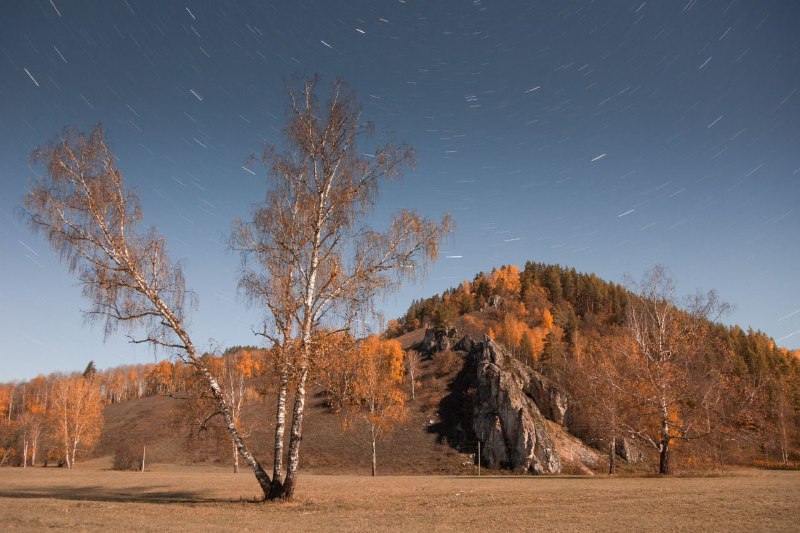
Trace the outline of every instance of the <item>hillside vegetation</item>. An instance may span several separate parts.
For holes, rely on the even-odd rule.
[[[789,465],[798,461],[798,422],[800,362],[796,354],[780,348],[763,333],[717,324],[685,302],[680,310],[669,300],[670,328],[692,327],[690,337],[669,340],[684,356],[663,360],[646,359],[632,326],[632,313],[647,301],[642,293],[558,266],[528,263],[522,271],[513,266],[499,268],[431,298],[415,301],[404,316],[390,323],[385,336],[398,340],[405,366],[399,377],[404,413],[376,443],[378,473],[477,473],[477,444],[484,438],[475,432],[476,355],[457,343],[465,334],[477,343],[487,336],[501,344],[523,374],[540,376],[569,402],[561,415],[537,399],[537,407],[547,419],[547,429],[567,473],[606,472],[616,461],[623,470],[643,472],[658,470],[665,426],[675,469],[697,469],[732,464]],[[80,462],[91,457],[104,458],[108,467],[140,469],[143,454],[150,463],[216,463],[236,468],[237,456],[225,428],[188,365],[163,359],[159,363],[98,370],[91,363],[81,376],[52,375],[0,386],[0,465],[65,464],[72,449]],[[334,393],[348,375],[345,365],[314,368],[307,412],[304,465],[313,473],[367,473],[371,465],[370,417],[357,417]],[[271,435],[277,395],[274,383],[276,351],[251,347],[233,347],[221,354],[203,356],[230,397],[241,432],[262,462],[271,462]],[[66,402],[66,383],[87,382],[95,400],[103,407],[103,418],[91,421],[82,416],[83,404]],[[664,425],[652,391],[660,385],[670,391]],[[640,370],[662,366],[663,381],[648,381]],[[75,427],[62,428],[57,421],[66,408],[75,415]],[[72,448],[62,443],[83,421],[85,427]],[[694,299],[714,308],[713,295]],[[587,463],[575,457],[590,454],[601,460]],[[601,453],[582,448],[586,442]]]
[[[730,461],[787,463],[798,460],[798,427],[800,408],[800,354],[781,348],[762,332],[716,323],[726,308],[713,292],[678,299],[666,272],[659,267],[638,284],[631,284],[632,290],[562,266],[528,262],[522,271],[512,265],[481,274],[442,294],[413,302],[405,315],[389,324],[388,335],[396,335],[425,325],[444,333],[454,328],[480,339],[484,333],[504,344],[516,359],[541,372],[569,394],[578,407],[567,425],[572,432],[595,446],[619,449],[619,439],[632,439],[653,449],[671,448],[697,466]]]

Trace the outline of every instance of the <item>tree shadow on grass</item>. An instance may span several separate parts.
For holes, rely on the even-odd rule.
[[[144,487],[133,487],[122,490],[98,485],[74,487],[64,486],[43,486],[39,485],[10,489],[0,488],[0,498],[33,499],[51,499],[81,501],[132,503],[156,503],[163,504],[186,503],[229,503],[233,500],[212,498],[200,492],[194,491],[167,490],[165,485]]]

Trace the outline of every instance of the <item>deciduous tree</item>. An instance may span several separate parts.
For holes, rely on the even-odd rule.
[[[383,339],[377,336],[370,336],[357,343],[355,350],[358,356],[349,358],[347,362],[355,367],[351,369],[355,377],[354,386],[346,399],[350,417],[354,416],[364,421],[369,429],[372,455],[372,475],[376,476],[377,466],[377,441],[384,433],[392,431],[394,424],[405,419],[407,412],[405,404],[405,393],[401,387],[404,377],[404,353],[398,341]]]
[[[416,382],[421,363],[421,358],[420,353],[416,350],[411,349],[406,351],[405,361],[406,363],[406,373],[408,377],[410,385],[411,399],[413,402],[416,398]]]
[[[375,295],[395,287],[400,279],[418,274],[427,263],[437,257],[439,241],[450,231],[450,217],[445,217],[439,222],[428,220],[413,211],[402,210],[396,214],[385,232],[376,231],[363,223],[377,201],[380,183],[399,175],[404,166],[413,162],[413,151],[405,145],[378,146],[370,157],[363,155],[358,140],[372,132],[372,127],[364,121],[355,95],[344,82],[337,80],[331,84],[327,104],[321,106],[317,94],[318,78],[303,81],[301,89],[289,89],[289,118],[284,128],[285,152],[268,145],[260,159],[267,169],[269,188],[265,202],[255,210],[251,223],[235,225],[233,245],[257,266],[262,287],[270,287],[271,291],[261,291],[268,299],[269,320],[277,345],[284,341],[282,328],[298,342],[297,354],[292,363],[294,378],[294,400],[285,480],[274,496],[292,497],[296,487],[308,375],[317,353],[314,342],[320,329],[348,331],[357,315],[369,309]]]
[[[68,468],[72,468],[75,464],[78,448],[90,450],[99,438],[104,421],[102,413],[102,400],[99,385],[91,379],[78,375],[57,379],[53,385],[53,404],[50,415],[52,429],[54,438],[62,447],[63,457]]]
[[[251,436],[253,427],[245,427],[243,417],[244,408],[247,402],[257,396],[250,386],[248,381],[258,374],[260,365],[249,351],[244,350],[237,353],[228,355],[222,358],[220,368],[218,372],[223,389],[224,396],[231,407],[231,416],[236,427],[244,437]],[[234,474],[239,472],[239,453],[236,443],[232,439],[232,457]]]
[[[675,439],[693,439],[710,434],[710,412],[714,402],[718,400],[722,381],[715,347],[709,334],[709,324],[727,310],[728,306],[720,302],[714,293],[698,294],[688,302],[684,309],[680,309],[674,293],[674,284],[663,266],[657,266],[645,275],[641,283],[632,287],[638,295],[628,302],[627,327],[635,346],[628,359],[628,367],[633,374],[634,383],[626,389],[640,404],[643,415],[642,420],[653,420],[655,424],[642,430],[640,434],[659,449],[659,474],[671,473],[670,446]]]
[[[61,136],[32,153],[32,163],[43,166],[46,175],[31,186],[24,202],[31,227],[41,232],[80,280],[84,294],[92,304],[87,316],[105,321],[105,333],[110,334],[121,325],[145,333],[144,337],[130,340],[173,350],[203,378],[225,421],[226,425],[240,452],[251,466],[266,496],[271,480],[248,448],[233,422],[229,405],[220,386],[203,361],[185,326],[187,306],[193,298],[186,289],[182,269],[168,257],[166,241],[153,229],[141,231],[142,213],[137,195],[125,186],[123,176],[107,143],[102,128],[98,126],[87,135],[67,128]]]

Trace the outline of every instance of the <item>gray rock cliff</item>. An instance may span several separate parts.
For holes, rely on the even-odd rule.
[[[487,337],[483,343],[475,343],[471,355],[477,359],[477,399],[473,424],[474,433],[482,443],[481,455],[483,463],[492,468],[506,467],[522,473],[530,472],[535,474],[556,473],[561,471],[561,459],[549,435],[545,418],[534,399],[536,393],[543,399],[551,394],[543,381],[532,380],[531,370],[509,356],[502,347]],[[557,401],[555,410],[562,419],[566,408],[560,409]]]

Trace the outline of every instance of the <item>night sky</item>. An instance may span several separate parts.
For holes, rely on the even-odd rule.
[[[285,82],[293,76],[320,73],[326,82],[339,75],[357,91],[367,118],[378,126],[381,139],[404,140],[417,149],[418,165],[401,180],[386,187],[373,221],[380,227],[396,207],[413,207],[432,217],[449,210],[458,227],[427,279],[379,302],[388,319],[403,313],[412,299],[431,295],[492,267],[529,260],[567,265],[621,283],[625,272],[637,279],[657,262],[669,266],[681,295],[713,288],[737,309],[724,320],[765,331],[786,347],[800,348],[800,3],[792,0],[466,1],[185,2],[28,0],[0,2],[0,327],[2,337],[0,382],[58,370],[82,370],[91,358],[101,368],[165,357],[128,344],[121,333],[103,342],[102,328],[84,326],[80,309],[88,308],[77,283],[42,238],[31,233],[19,212],[26,186],[38,171],[27,164],[30,152],[70,124],[85,130],[102,121],[128,183],[141,194],[146,224],[156,226],[167,237],[173,258],[182,259],[188,283],[200,299],[189,330],[203,346],[259,343],[251,333],[262,313],[248,307],[236,288],[239,258],[227,251],[226,241],[234,216],[246,217],[265,192],[264,171],[242,168],[248,156],[261,150],[265,140],[279,143],[286,107]]]

